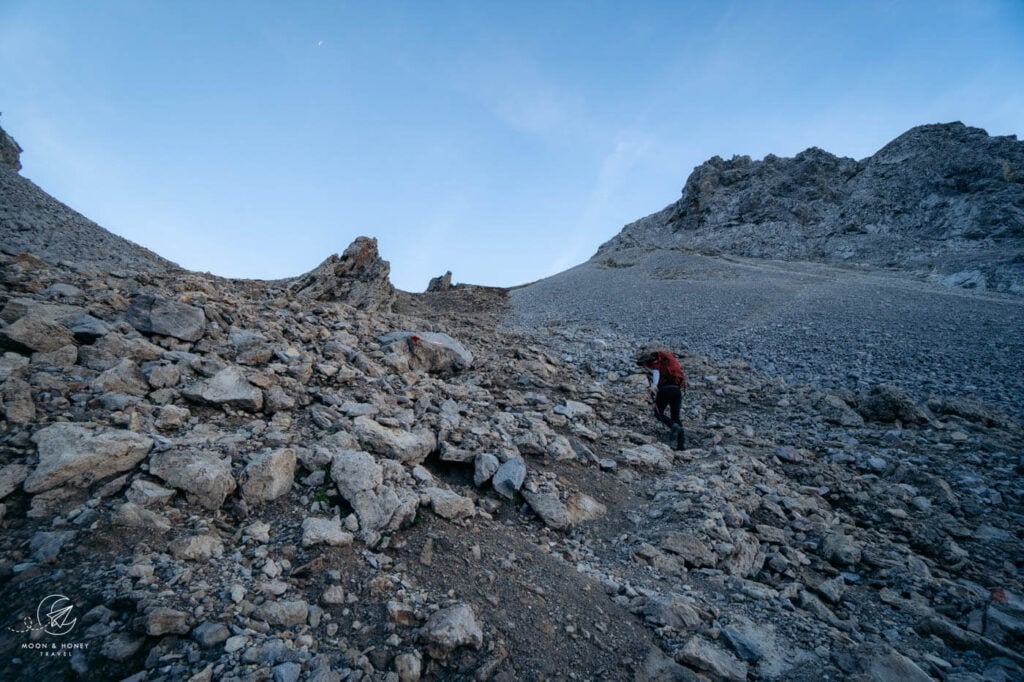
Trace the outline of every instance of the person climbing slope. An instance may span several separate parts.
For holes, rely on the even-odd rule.
[[[670,428],[677,451],[685,448],[684,430],[680,420],[682,394],[687,388],[685,374],[674,356],[663,347],[657,344],[640,348],[636,356],[636,363],[650,373],[651,383],[647,390],[654,402],[654,411],[657,419]],[[667,407],[670,415],[664,415]]]

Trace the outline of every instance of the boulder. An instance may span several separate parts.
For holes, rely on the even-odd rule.
[[[294,479],[296,464],[295,451],[289,447],[264,453],[253,458],[241,474],[240,481],[242,495],[250,502],[266,502],[274,500],[285,494],[291,489]]]
[[[420,498],[408,488],[402,478],[405,473],[401,465],[389,460],[379,463],[367,452],[347,450],[333,456],[331,468],[331,477],[341,495],[352,507],[359,522],[360,530],[365,533],[363,539],[373,544],[380,531],[395,530],[415,519]]]
[[[429,498],[433,512],[443,518],[454,520],[472,517],[475,513],[475,507],[473,500],[446,489],[435,487],[428,487],[423,491]]]
[[[89,428],[80,424],[61,422],[44,428],[36,432],[31,438],[38,446],[39,461],[34,471],[25,481],[24,487],[27,492],[38,493],[66,484],[83,488],[110,475],[132,469],[146,457],[153,445],[153,440],[130,431]]]
[[[525,461],[519,457],[513,457],[500,465],[492,478],[492,485],[495,491],[504,497],[512,499],[521,488],[525,479],[526,473]]]
[[[231,473],[230,460],[220,458],[214,453],[199,451],[179,452],[168,451],[154,454],[150,462],[150,473],[160,478],[170,485],[191,495],[203,506],[212,510],[219,509],[228,495],[236,489],[236,482]]]
[[[228,367],[219,371],[207,380],[197,382],[182,392],[185,397],[193,401],[233,407],[250,412],[256,412],[263,408],[263,394],[261,389],[251,384],[238,367]]]
[[[302,547],[308,547],[316,545],[343,546],[351,544],[353,538],[352,534],[342,530],[341,520],[338,516],[331,519],[316,517],[307,517],[302,524]]]
[[[126,319],[135,329],[144,334],[154,334],[176,338],[185,341],[194,342],[201,338],[205,330],[206,319],[203,310],[186,304],[147,294],[134,297],[126,313]]]
[[[437,446],[437,440],[432,432],[424,429],[413,432],[385,426],[367,416],[359,416],[354,420],[352,433],[368,451],[411,465],[420,464]]]
[[[471,646],[478,649],[483,645],[483,634],[469,605],[461,603],[438,611],[427,620],[420,632],[420,640],[425,643],[428,654],[436,659],[443,660],[454,650],[461,646]]]
[[[928,415],[905,393],[896,387],[885,384],[874,386],[858,398],[858,411],[866,420],[882,422],[890,422],[899,421],[905,424],[919,424],[929,422]]]
[[[53,352],[63,347],[74,343],[74,337],[66,327],[47,320],[31,317],[23,317],[0,329],[0,346],[22,353]]]
[[[473,363],[473,355],[452,337],[444,333],[421,331],[397,331],[377,338],[384,352],[395,354],[404,360],[410,369],[442,374],[450,374],[468,369]]]

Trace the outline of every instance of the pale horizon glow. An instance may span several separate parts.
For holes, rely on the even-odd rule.
[[[932,0],[669,2],[295,2],[148,2],[132,0],[6,0],[0,9],[0,125],[23,146],[21,175],[100,225],[189,269],[230,277],[273,279],[302,275],[361,235],[375,237],[397,288],[422,292],[430,278],[451,270],[455,282],[509,287],[541,279],[585,261],[625,225],[674,203],[691,171],[712,156],[792,156],[811,146],[861,160],[916,125],[960,121],[998,135],[1024,135],[1024,4],[1018,0]]]

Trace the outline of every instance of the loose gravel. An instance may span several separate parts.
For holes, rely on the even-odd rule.
[[[1024,413],[1024,300],[1011,296],[944,288],[896,272],[856,270],[816,264],[705,256],[673,250],[618,255],[614,261],[590,262],[510,292],[512,310],[505,324],[511,328],[532,329],[539,327],[573,329],[582,334],[609,334],[637,342],[656,341],[721,361],[741,359],[769,375],[830,390],[846,389],[857,391],[878,383],[896,384],[915,398],[971,396],[997,406],[1020,420]]]

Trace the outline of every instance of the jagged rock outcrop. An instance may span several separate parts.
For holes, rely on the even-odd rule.
[[[395,291],[389,280],[390,264],[381,258],[378,252],[376,238],[359,237],[339,256],[335,254],[329,257],[314,270],[298,278],[289,285],[289,291],[300,296],[321,301],[333,301],[345,303],[355,308],[367,310],[389,310],[394,300]]]
[[[601,246],[593,260],[615,262],[615,254],[631,248],[681,248],[769,259],[826,261],[898,269],[926,274],[943,284],[1024,294],[1024,143],[1014,136],[992,137],[980,129],[952,123],[920,126],[906,132],[869,158],[857,162],[813,147],[789,159],[770,155],[758,162],[741,155],[726,161],[716,156],[695,169],[684,186],[681,199],[661,211],[626,226],[618,236]]]
[[[20,171],[22,167],[20,160],[20,155],[23,150],[14,139],[0,126],[0,165],[4,166],[16,172]]]
[[[18,175],[20,147],[0,129],[0,253],[15,256],[27,253],[50,264],[65,262],[69,265],[119,275],[147,272],[165,273],[180,270],[177,265],[134,243],[111,233],[52,197],[28,180]]]

